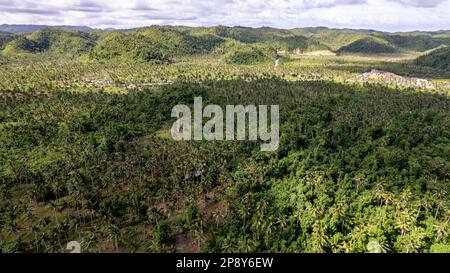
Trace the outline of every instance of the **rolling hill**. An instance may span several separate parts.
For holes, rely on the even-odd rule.
[[[394,53],[398,50],[394,46],[385,40],[380,38],[371,36],[372,37],[366,37],[355,41],[343,47],[338,50],[339,53],[368,54],[379,54]]]
[[[427,54],[420,56],[413,62],[417,65],[431,67],[439,69],[448,70],[450,70],[450,47],[441,47],[435,50],[434,50]]]
[[[99,60],[117,60],[129,62],[135,61],[157,63],[165,63],[170,61],[170,58],[161,46],[154,42],[148,37],[141,34],[139,35],[120,32],[110,32],[101,37],[90,53],[91,58]]]
[[[345,46],[365,37],[367,37],[372,33],[366,30],[362,31],[361,30],[339,29],[331,29],[323,27],[318,27],[316,28],[297,28],[290,31],[296,35],[303,35],[310,40],[315,41],[328,47],[332,50],[336,51]]]
[[[90,49],[95,44],[95,37],[86,32],[64,30],[60,29],[41,29],[29,35],[24,36],[22,35],[7,43],[3,52],[4,54],[9,55],[28,53],[48,52],[62,54],[80,54]]]
[[[207,33],[203,33],[195,34],[173,28],[155,27],[146,27],[130,33],[144,36],[150,39],[155,43],[165,48],[167,54],[174,55],[181,55],[210,52],[219,45],[224,42],[224,39],[215,35]]]
[[[216,53],[223,54],[225,62],[231,64],[246,64],[244,65],[266,62],[274,59],[278,52],[272,47],[262,44],[247,44],[241,43],[234,41],[229,41],[215,51]]]
[[[402,50],[414,51],[421,52],[429,50],[438,47],[442,45],[450,45],[450,39],[442,36],[436,36],[424,33],[410,33],[388,34],[384,33],[377,36],[385,40],[396,47]]]
[[[329,50],[329,46],[322,44],[319,40],[310,39],[304,35],[296,33],[290,30],[279,29],[268,27],[255,28],[243,27],[236,27],[214,26],[216,27],[202,28],[191,28],[187,30],[191,33],[207,33],[225,39],[233,40],[247,44],[264,44],[272,47],[280,51],[300,51],[305,52],[317,50]]]
[[[11,55],[27,53],[52,53],[73,55],[86,54],[95,59],[116,59],[141,61],[146,60],[164,62],[175,57],[196,54],[212,53],[228,55],[237,54],[241,51],[253,59],[263,51],[261,56],[268,56],[269,51],[305,53],[320,50],[329,50],[343,54],[388,54],[400,52],[424,52],[443,45],[450,45],[450,35],[449,31],[389,33],[372,30],[332,29],[323,27],[311,28],[280,29],[268,27],[252,28],[239,26],[235,27],[219,26],[207,27],[155,26],[132,29],[108,31],[76,26],[61,26],[57,28],[41,25],[0,25],[0,49],[4,55]],[[253,54],[251,50],[259,51]]]

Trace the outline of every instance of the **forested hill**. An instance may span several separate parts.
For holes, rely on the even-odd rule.
[[[431,67],[446,70],[450,70],[450,47],[446,47],[444,46],[430,52],[416,59],[415,62],[418,65]]]
[[[55,27],[32,25],[0,25],[0,48],[2,55],[9,55],[43,53],[52,53],[85,55],[92,59],[102,60],[117,59],[125,61],[137,61],[161,63],[170,62],[174,57],[186,55],[211,53],[216,54],[224,54],[229,63],[238,60],[243,64],[264,61],[270,59],[278,52],[304,53],[313,51],[324,50],[331,51],[341,54],[386,54],[415,52],[424,53],[442,46],[450,46],[450,31],[389,33],[372,30],[332,29],[322,27],[314,28],[299,28],[287,30],[268,27],[255,28],[218,26],[210,27],[156,26],[123,30],[95,30],[89,27],[69,26],[61,26]]]

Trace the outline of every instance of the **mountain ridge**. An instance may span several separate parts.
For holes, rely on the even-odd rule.
[[[96,29],[87,26],[83,26],[63,25],[45,25],[23,24],[3,24],[1,25],[0,26],[0,32],[7,32],[16,34],[23,33],[29,33],[34,32],[38,30],[43,29],[55,28],[67,30],[74,30],[88,32],[93,31]]]

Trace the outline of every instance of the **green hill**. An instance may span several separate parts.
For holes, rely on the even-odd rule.
[[[149,38],[155,43],[166,49],[168,55],[184,55],[198,53],[210,52],[224,41],[223,39],[214,35],[206,33],[198,35],[191,35],[190,33],[171,28],[157,27],[150,27],[137,30],[134,34],[142,35]]]
[[[338,50],[339,53],[344,53],[367,54],[373,54],[394,53],[397,51],[395,47],[385,40],[377,37],[365,37],[343,47]]]
[[[259,43],[260,44],[247,44],[235,41],[236,40],[228,40],[223,44],[219,47],[214,50],[215,54],[224,56],[223,60],[227,63],[232,64],[246,64],[244,65],[254,64],[271,61],[276,57],[277,53],[276,49],[267,45]]]
[[[277,37],[265,42],[265,44],[272,46],[278,50],[287,51],[292,51],[299,50],[302,52],[306,52],[318,50],[329,50],[329,47],[317,41],[309,39],[303,36],[299,36],[295,36]]]
[[[269,40],[274,37],[282,37],[280,35],[283,31],[278,32],[269,30],[269,28],[259,28],[239,27],[241,26],[234,27],[219,26],[211,27],[202,31],[218,36],[219,37],[226,38],[238,41],[242,43],[250,44],[259,43]]]
[[[141,34],[117,32],[110,32],[101,37],[90,54],[91,58],[99,60],[117,60],[129,62],[136,61],[158,63],[166,63],[170,61],[170,57],[167,53],[167,51],[148,37]]]
[[[101,35],[99,40],[91,53],[91,57],[98,59],[120,59],[126,61],[139,61],[161,63],[166,63],[174,57],[194,54],[211,52],[225,41],[221,38],[210,34],[191,35],[189,32],[169,27],[147,27],[125,32],[114,31]]]
[[[450,47],[441,47],[425,55],[419,57],[413,62],[417,65],[431,67],[446,70],[450,70]]]
[[[428,34],[418,33],[420,34],[412,33],[404,33],[402,34],[383,34],[379,37],[387,41],[396,47],[404,50],[417,51],[421,52],[429,50],[450,42],[450,39],[441,38],[437,38],[433,37]]]
[[[25,36],[20,36],[5,45],[4,53],[8,55],[27,53],[48,52],[62,54],[80,54],[92,48],[95,42],[95,37],[85,32],[56,29],[43,29],[32,33],[32,34]]]
[[[291,30],[292,33],[296,35],[303,35],[311,41],[315,41],[319,43],[328,47],[332,50],[335,51],[358,40],[369,36],[371,32],[366,30],[362,31],[358,30],[342,29],[332,29],[321,27],[316,28],[301,28]]]
[[[93,56],[103,59],[108,58],[115,58],[118,56],[123,59],[132,60],[134,57],[140,60],[148,61],[146,54],[136,53],[150,49],[142,45],[148,43],[152,44],[164,57],[163,59],[179,56],[212,52],[225,55],[225,61],[232,63],[241,63],[245,64],[256,63],[269,60],[276,54],[276,50],[292,51],[298,49],[302,51],[324,49],[329,49],[316,41],[310,41],[305,36],[294,35],[288,31],[269,28],[258,28],[258,29],[238,27],[225,27],[221,26],[206,28],[172,27],[168,26],[162,27],[148,27],[131,30],[124,32],[113,32],[116,34],[105,34],[100,38],[99,43],[94,49]],[[116,39],[123,40],[121,45]],[[140,39],[144,41],[137,41]]]
[[[328,47],[332,50],[336,51],[357,41],[366,38],[371,38],[375,37],[384,40],[382,43],[388,42],[398,50],[413,51],[423,52],[442,45],[450,45],[450,36],[449,31],[423,32],[404,32],[392,33],[369,30],[347,29],[335,29],[323,27],[315,27],[313,28],[298,28],[290,30],[292,34],[305,36],[310,40],[315,40]]]
[[[30,34],[17,34],[0,32],[0,49],[4,55],[26,54],[47,52],[51,53],[77,55],[88,53],[91,57],[103,59],[108,58],[117,58],[140,61],[158,60],[164,62],[174,57],[224,51],[228,55],[225,44],[231,41],[241,45],[259,45],[255,50],[260,50],[259,46],[272,49],[291,52],[295,51],[306,52],[321,50],[331,50],[339,53],[360,54],[378,54],[413,51],[422,52],[444,45],[450,45],[450,31],[389,33],[370,30],[338,29],[331,29],[323,27],[311,28],[281,29],[266,27],[254,28],[237,26],[237,27],[218,26],[210,27],[156,26],[117,31],[91,30],[87,32],[39,26],[40,29]],[[248,47],[244,51],[251,55],[250,49],[255,47]],[[236,53],[243,50],[241,49],[232,51]],[[258,53],[250,58],[255,58]],[[107,40],[111,45],[106,44]]]
[[[316,40],[309,40],[306,36],[294,33],[290,30],[279,29],[268,27],[255,28],[241,27],[235,27],[215,26],[217,27],[203,28],[197,28],[189,30],[193,33],[207,33],[221,38],[234,40],[246,44],[264,44],[268,46],[273,47],[281,51],[295,51],[293,50],[307,51],[329,49],[329,47]]]

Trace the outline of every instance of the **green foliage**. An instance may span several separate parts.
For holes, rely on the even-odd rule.
[[[448,174],[450,170],[447,148],[449,144],[450,101],[446,95],[394,90],[376,86],[361,87],[322,82],[287,82],[279,78],[261,78],[233,80],[207,80],[202,83],[182,82],[161,88],[159,93],[152,89],[122,94],[55,92],[50,96],[39,96],[35,93],[3,93],[0,157],[4,164],[1,171],[0,218],[3,224],[0,232],[25,243],[3,243],[1,251],[61,251],[58,241],[65,242],[83,235],[70,227],[76,225],[95,234],[98,239],[90,239],[90,250],[101,248],[106,239],[116,249],[127,251],[130,247],[155,251],[169,251],[176,243],[175,234],[186,233],[205,251],[224,252],[366,252],[370,242],[377,241],[377,252],[442,252],[450,242],[448,224]],[[239,104],[280,104],[281,141],[279,150],[273,154],[261,153],[253,142],[174,142],[160,134],[171,126],[170,111],[174,101],[190,105],[199,94],[208,102],[220,105]],[[128,225],[151,230],[147,239],[137,239],[128,232]],[[186,180],[186,174],[203,169],[202,177]],[[63,222],[65,213],[73,216],[69,222]],[[136,241],[143,243],[133,247],[126,242]],[[31,236],[24,236],[20,229],[26,229]],[[109,228],[98,230],[97,224]]]
[[[132,62],[169,63],[173,57],[211,52],[224,41],[221,38],[208,34],[193,36],[186,33],[168,28],[162,28],[152,27],[124,33],[122,32],[111,32],[102,35],[91,54],[94,59],[101,59],[105,60],[118,59],[123,61]]]
[[[40,49],[39,45],[35,42],[26,38],[27,37],[18,37],[5,45],[5,49],[1,52],[6,55],[11,55],[27,53],[39,52],[41,50]]]
[[[436,244],[431,246],[430,251],[432,253],[450,253],[450,245],[442,244]]]
[[[264,38],[259,31],[251,28],[241,27],[232,27],[218,26],[212,28],[212,33],[220,37],[229,38],[244,43],[255,43],[262,42],[263,37]]]
[[[59,54],[65,54],[74,55],[83,53],[89,50],[95,44],[95,38],[89,34],[89,33],[57,29],[41,29],[27,36],[21,36],[7,44],[4,51],[5,54],[10,55],[25,53],[47,52]]]
[[[301,34],[299,30],[258,29],[258,34],[265,35],[264,42],[247,44],[212,33],[212,28],[180,28],[146,29],[123,32],[98,32],[91,35],[100,38],[88,56],[70,58],[55,54],[26,54],[22,56],[0,56],[0,171],[0,252],[64,252],[67,241],[80,240],[84,252],[168,252],[181,251],[241,252],[447,252],[450,241],[449,218],[450,104],[446,71],[404,63],[386,62],[383,56],[302,56],[288,60],[275,70],[269,60],[276,52],[267,37],[303,36],[310,38],[332,30],[310,29]],[[280,105],[280,147],[275,153],[261,153],[259,141],[208,141],[174,142],[170,135],[172,106],[179,104],[192,105],[194,96],[203,96],[204,104],[231,105]],[[400,89],[357,82],[358,75],[374,67],[407,75],[438,77],[442,80],[430,80],[436,89]],[[348,35],[371,35],[364,32],[348,31]],[[229,65],[223,56],[237,58]],[[292,47],[304,39],[292,38]],[[204,42],[192,44],[197,38]],[[175,62],[167,65],[171,56]]]
[[[371,36],[357,40],[339,49],[338,53],[348,53],[371,54],[394,53],[396,53],[396,48],[392,45],[387,42],[387,41],[380,38]]]
[[[162,47],[162,46],[155,43],[148,37],[141,35],[136,35],[119,32],[110,32],[100,38],[98,42],[91,52],[91,57],[100,60],[117,60],[129,62],[138,61],[136,62],[166,63],[170,61],[170,56]]]
[[[380,37],[386,40],[397,48],[400,48],[404,50],[418,51],[421,52],[429,50],[440,46],[444,44],[449,44],[450,40],[442,39],[437,39],[429,35],[421,34],[415,35],[406,33],[408,34],[380,35]]]
[[[425,55],[419,57],[413,62],[417,65],[425,66],[445,70],[450,70],[450,47],[441,47]]]
[[[183,32],[169,28],[162,28],[153,27],[140,29],[134,34],[142,35],[149,38],[154,43],[164,48],[168,55],[185,55],[199,53],[206,53],[211,51],[223,42],[222,38],[210,34],[196,35],[196,36]]]
[[[155,237],[156,241],[160,244],[169,243],[171,238],[170,237],[170,227],[167,223],[163,222],[159,222],[156,226],[156,233]]]
[[[317,28],[311,28],[295,29],[291,30],[294,34],[301,35],[308,37],[310,41],[315,41],[328,47],[332,50],[336,51],[345,46],[370,35],[370,31],[363,31],[344,29],[335,29],[323,28],[319,27]]]
[[[234,28],[219,26],[211,29],[210,32],[218,36],[235,40],[242,43],[251,44],[264,44],[280,51],[292,51],[299,50],[302,52],[329,49],[327,46],[322,44],[316,40],[310,40],[306,37],[301,35],[297,35],[289,31],[265,27],[255,29],[242,27],[232,27]]]
[[[251,64],[255,64],[269,61],[274,59],[276,55],[276,51],[269,47],[261,45],[246,45],[235,43],[231,43],[233,44],[229,45],[224,49],[219,49],[226,52],[224,58],[225,62],[231,64],[243,64],[247,65]],[[218,49],[216,52],[220,52]]]
[[[196,28],[184,27],[156,26],[134,29],[123,32],[115,32],[96,30],[77,31],[78,27],[71,31],[68,27],[50,28],[41,26],[38,30],[28,35],[24,34],[16,35],[5,33],[0,33],[0,48],[5,47],[3,54],[11,56],[19,54],[47,52],[51,53],[76,55],[89,53],[93,47],[95,52],[89,55],[107,59],[122,55],[121,59],[131,61],[164,63],[173,57],[182,57],[214,52],[228,42],[234,42],[249,45],[261,44],[279,51],[294,52],[307,52],[319,50],[331,50],[343,53],[372,54],[390,53],[412,51],[425,51],[443,45],[450,45],[450,37],[444,32],[431,32],[389,33],[360,30],[317,28],[309,28],[286,30],[266,27],[256,28],[219,26]],[[110,40],[115,47],[105,45]],[[152,43],[147,48],[145,43]],[[119,45],[123,42],[128,44]],[[129,49],[131,53],[125,51]]]
[[[18,253],[22,251],[23,251],[23,249],[19,241],[0,241],[0,253]]]
[[[291,51],[299,50],[300,52],[304,52],[318,50],[328,50],[329,48],[317,41],[312,41],[303,36],[287,36],[283,37],[276,37],[266,43],[274,47],[278,50],[283,51],[288,51],[293,52]]]
[[[2,50],[6,44],[13,40],[15,36],[11,34],[7,33],[4,33],[0,32],[0,50]]]

